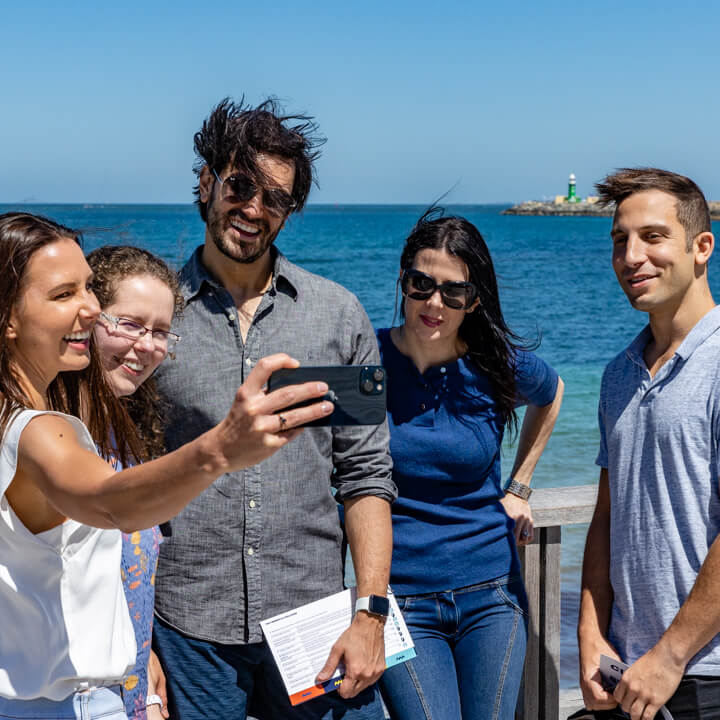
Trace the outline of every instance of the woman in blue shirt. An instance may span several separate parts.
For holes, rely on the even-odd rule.
[[[517,545],[533,540],[532,516],[527,500],[532,473],[550,435],[560,407],[563,385],[554,370],[526,349],[506,325],[501,312],[495,275],[488,249],[476,227],[461,217],[442,217],[442,210],[432,209],[420,219],[407,240],[401,257],[402,325],[377,332],[383,362],[388,374],[388,415],[394,471],[399,497],[392,510],[394,539],[391,583],[416,646],[417,658],[387,670],[380,683],[393,720],[492,720],[513,718],[522,673],[527,637],[527,601],[520,573]],[[509,486],[502,488],[499,451],[506,425],[515,426],[517,406],[527,405]]]

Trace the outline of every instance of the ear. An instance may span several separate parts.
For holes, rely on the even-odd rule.
[[[209,199],[213,189],[215,181],[215,177],[208,165],[204,165],[199,176],[199,195],[200,199],[203,203],[207,203]]]
[[[465,310],[466,314],[472,313],[478,307],[479,303],[480,303],[479,298],[476,297],[476,298],[473,302],[470,307]]]
[[[693,250],[695,257],[695,263],[698,265],[707,265],[714,248],[714,237],[712,233],[708,231],[697,234],[693,241]]]
[[[6,341],[12,340],[16,340],[18,336],[17,333],[15,319],[15,310],[13,309],[10,316],[5,332],[5,337]]]

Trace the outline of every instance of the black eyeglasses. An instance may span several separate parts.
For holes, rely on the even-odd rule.
[[[408,269],[403,271],[401,282],[402,293],[408,298],[416,300],[427,300],[437,291],[439,291],[443,302],[449,308],[459,310],[466,310],[471,306],[477,295],[477,290],[471,282],[445,282],[439,285],[434,278],[416,269]]]
[[[290,194],[279,188],[267,188],[258,186],[247,175],[240,173],[231,174],[223,180],[219,176],[214,169],[212,171],[222,188],[226,201],[234,203],[244,203],[252,199],[261,190],[263,203],[267,211],[276,216],[283,217],[292,211],[297,204]]]

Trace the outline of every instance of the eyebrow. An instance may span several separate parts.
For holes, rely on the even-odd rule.
[[[669,227],[661,223],[651,224],[643,226],[638,230],[639,232],[656,231],[663,233],[661,234],[669,235],[671,231]],[[623,230],[617,228],[613,228],[610,234],[612,238],[618,235],[624,235],[628,233]]]

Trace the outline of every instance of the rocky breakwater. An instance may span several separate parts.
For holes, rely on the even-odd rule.
[[[614,205],[607,207],[602,207],[596,202],[588,202],[584,201],[576,202],[527,201],[503,210],[501,214],[516,215],[528,215],[537,216],[541,215],[558,216],[612,216],[614,209]]]
[[[614,204],[603,208],[596,202],[590,202],[582,201],[573,203],[548,201],[526,201],[501,211],[501,214],[515,215],[548,216],[612,216],[614,212]],[[720,220],[720,202],[709,202],[711,218],[715,220]]]

